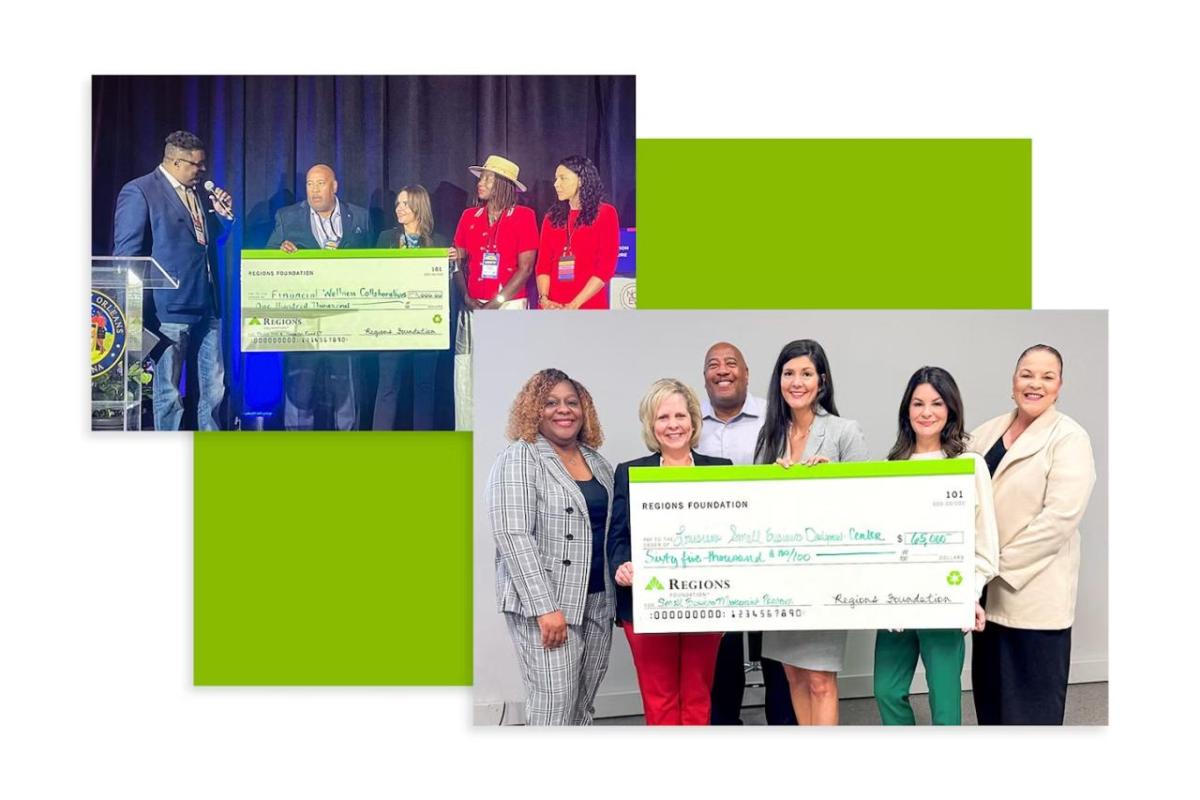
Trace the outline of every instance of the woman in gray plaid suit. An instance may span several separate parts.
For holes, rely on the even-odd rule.
[[[498,610],[503,613],[516,650],[526,690],[526,722],[531,725],[586,725],[592,722],[594,697],[608,666],[613,614],[613,591],[604,560],[604,541],[613,490],[613,468],[597,451],[603,437],[592,399],[587,390],[560,370],[546,369],[534,374],[515,399],[506,431],[511,442],[495,463],[488,479],[487,502],[496,549],[495,566]]]

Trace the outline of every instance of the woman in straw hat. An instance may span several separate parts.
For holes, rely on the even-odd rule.
[[[468,168],[478,178],[477,189],[478,205],[464,210],[455,232],[451,256],[459,266],[453,277],[462,303],[455,342],[455,378],[456,430],[471,430],[473,411],[471,397],[472,311],[480,309],[524,309],[528,307],[525,286],[534,266],[538,242],[537,218],[531,208],[517,205],[517,193],[527,191],[520,181],[518,165],[500,156],[490,154],[483,165]]]
[[[482,166],[471,166],[470,171],[478,177],[477,188],[478,205],[463,212],[457,227],[453,243],[460,264],[466,265],[456,275],[456,281],[468,310],[501,308],[522,309],[527,307],[525,285],[533,269],[538,245],[537,219],[531,208],[517,205],[517,193],[526,191],[526,187],[518,180],[519,166],[500,156],[490,155]]]

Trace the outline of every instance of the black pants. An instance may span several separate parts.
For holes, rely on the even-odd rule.
[[[972,676],[974,705],[980,725],[1063,725],[1070,660],[1071,629],[1053,630],[1035,630],[1011,628],[989,621],[983,633],[973,633]]]
[[[435,418],[436,404],[449,402],[445,391],[437,383],[439,360],[443,351],[395,351],[379,353],[378,358],[378,386],[374,410],[372,430],[433,430],[437,427]]]
[[[723,635],[718,655],[713,684],[710,721],[712,725],[742,725],[740,717],[745,687],[744,663],[745,659],[744,639],[747,634],[736,632]],[[768,725],[795,725],[796,721],[786,675],[781,664],[774,660],[762,658],[761,663],[765,686],[765,709]],[[749,633],[752,659],[761,653],[761,632]]]

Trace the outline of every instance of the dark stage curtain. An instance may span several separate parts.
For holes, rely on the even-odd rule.
[[[533,207],[539,220],[554,200],[553,172],[558,160],[569,154],[584,154],[595,162],[623,227],[635,227],[635,80],[632,76],[434,77],[94,76],[92,90],[93,254],[112,253],[113,213],[118,192],[125,182],[151,171],[161,161],[164,136],[175,129],[188,129],[208,143],[209,178],[235,195],[237,220],[222,245],[218,271],[226,311],[223,317],[230,419],[246,410],[280,411],[282,404],[281,358],[274,354],[242,354],[238,345],[239,250],[265,246],[277,209],[304,199],[305,172],[313,163],[329,163],[337,173],[341,199],[369,208],[376,231],[395,226],[392,206],[397,189],[408,183],[421,183],[431,192],[437,231],[450,239],[462,210],[474,201],[474,180],[467,169],[493,153],[515,160],[530,191],[520,201]],[[362,420],[369,421],[374,388],[369,374],[362,390]]]

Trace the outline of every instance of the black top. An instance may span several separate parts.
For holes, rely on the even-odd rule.
[[[620,565],[632,560],[629,505],[629,468],[634,467],[659,467],[661,457],[657,452],[645,457],[619,464],[614,473],[613,502],[606,545],[609,572],[615,583],[615,572]],[[616,621],[633,621],[632,588],[615,585]],[[692,451],[693,463],[697,466],[733,465],[731,459],[706,456]],[[646,569],[634,565],[634,581],[642,581],[643,587],[648,579]]]
[[[604,571],[604,548],[605,526],[607,521],[609,497],[607,491],[601,483],[594,477],[586,481],[576,481],[586,501],[592,532],[592,549],[587,592],[592,593],[605,591]]]
[[[375,245],[376,248],[397,248],[406,246],[400,242],[403,231],[403,226],[397,226],[397,227],[381,231]],[[432,243],[428,246],[437,248],[444,247],[449,247],[449,241],[445,236],[435,231],[432,235]]]
[[[1001,436],[987,453],[984,458],[989,470],[989,475],[994,476],[995,472],[1003,458],[1007,454],[1007,449],[1004,445],[1003,436]]]

